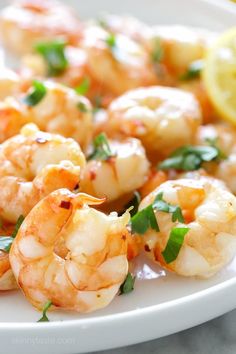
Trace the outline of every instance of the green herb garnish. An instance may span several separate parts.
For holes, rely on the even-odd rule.
[[[28,96],[25,97],[23,102],[29,106],[34,106],[38,104],[45,96],[47,92],[47,90],[45,86],[42,82],[35,80],[33,82],[32,89]]]
[[[163,58],[164,54],[164,50],[161,44],[160,38],[155,38],[153,50],[151,54],[151,58],[153,63],[159,63]]]
[[[153,203],[140,211],[131,218],[132,231],[139,234],[143,234],[150,228],[156,230],[154,231],[159,231],[159,227],[155,215],[155,211],[160,211],[172,214],[172,221],[174,222],[178,220],[180,222],[184,222],[184,220],[180,206],[173,206],[163,200],[163,193],[159,193],[156,197]]]
[[[179,206],[175,206],[171,205],[163,200],[163,193],[159,193],[156,197],[153,204],[152,203],[154,210],[160,211],[172,214],[172,220],[173,222],[178,221],[182,223],[184,222],[184,218],[183,217],[181,208]]]
[[[164,251],[162,252],[162,256],[163,256],[166,263],[168,264],[174,261],[177,257],[184,241],[184,238],[187,233],[190,229],[186,227],[176,227],[171,230],[167,244]]]
[[[94,101],[93,105],[94,105],[93,109],[93,113],[96,113],[102,106],[102,97],[101,95],[97,95],[94,97]]]
[[[1,250],[8,253],[10,250],[12,244],[17,234],[20,227],[24,220],[24,217],[21,215],[18,219],[15,226],[11,236],[1,236],[0,239],[0,250]]]
[[[134,278],[130,272],[127,275],[126,279],[125,280],[120,287],[120,295],[125,294],[127,294],[133,291],[134,289],[135,276]]]
[[[192,146],[184,146],[179,148],[170,155],[170,157],[165,160],[158,165],[158,168],[162,170],[177,169],[175,170],[192,171],[197,170],[201,167],[204,162],[216,161],[223,158],[222,152],[215,146]]]
[[[46,62],[48,67],[48,75],[51,76],[57,76],[63,73],[68,66],[68,62],[65,55],[65,48],[66,44],[65,41],[61,40],[58,40],[60,39],[48,42],[41,42],[37,44],[36,44],[35,48],[38,53],[42,55]]]
[[[107,137],[105,133],[101,133],[94,139],[93,144],[93,152],[89,155],[88,160],[94,159],[103,160],[107,160],[111,157],[115,155],[113,153],[112,155],[111,149],[108,142]]]
[[[47,316],[47,312],[50,307],[51,307],[52,303],[52,301],[47,301],[44,306],[43,308],[42,315],[42,317],[36,322],[49,322],[49,320]]]
[[[153,207],[153,205],[149,205],[149,206],[143,209],[136,214],[131,218],[131,222],[132,232],[138,233],[139,234],[143,234],[150,228],[156,230],[154,231],[159,231],[159,227],[156,218]]]
[[[86,95],[90,87],[90,79],[86,77],[87,78],[84,78],[80,85],[75,88],[75,91],[78,93],[76,94],[82,95]]]
[[[79,102],[77,105],[77,106],[80,111],[80,112],[84,113],[88,112],[88,108],[87,107],[83,102]]]
[[[109,48],[113,50],[116,46],[116,38],[114,33],[109,33],[106,39],[105,38],[105,42]]]
[[[184,81],[188,81],[197,78],[199,78],[201,74],[202,68],[203,70],[203,64],[204,66],[203,60],[197,60],[193,62],[192,62],[185,73],[180,76],[180,80]]]

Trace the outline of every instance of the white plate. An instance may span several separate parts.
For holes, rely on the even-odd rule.
[[[56,353],[60,354],[79,353],[106,349],[140,342],[156,338],[191,327],[220,315],[236,307],[236,259],[222,272],[215,277],[206,281],[202,280],[186,279],[169,274],[152,264],[146,263],[143,269],[136,263],[136,268],[138,275],[134,292],[129,295],[117,297],[110,306],[103,310],[89,315],[81,315],[74,313],[50,313],[49,317],[53,322],[39,324],[35,322],[40,316],[24,298],[20,292],[4,293],[0,294],[0,353],[17,354],[35,354],[39,353],[50,354]],[[222,30],[235,24],[236,6],[223,0],[120,0],[78,1],[66,0],[79,9],[81,16],[95,16],[104,11],[122,14],[132,14],[143,20],[154,24],[161,23],[181,23],[189,25],[202,26],[214,30]],[[149,280],[142,280],[144,274],[150,278]]]

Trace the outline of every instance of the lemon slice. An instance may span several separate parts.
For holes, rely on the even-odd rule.
[[[230,121],[234,124],[236,124],[236,26],[222,34],[207,54],[203,71],[203,78],[207,91],[212,102],[218,112],[222,118]]]

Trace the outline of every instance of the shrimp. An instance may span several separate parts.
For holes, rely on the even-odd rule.
[[[206,170],[209,174],[214,176],[224,181],[230,190],[234,193],[236,193],[236,136],[236,131],[234,127],[230,125],[224,124],[211,125],[201,126],[199,129],[197,136],[197,144],[202,145],[206,145],[209,140],[215,141],[216,145],[222,152],[226,158],[220,161],[213,162],[204,166]]]
[[[217,33],[197,28],[175,25],[156,26],[152,27],[151,34],[149,31],[149,39],[147,36],[146,43],[147,48],[151,53],[159,48],[156,47],[160,45],[160,50],[162,51],[162,55],[159,61],[166,66],[169,74],[175,79],[179,80],[179,77],[187,71],[191,63],[197,60],[204,58],[209,47],[217,39]]]
[[[99,21],[100,26],[113,33],[118,34],[122,34],[127,36],[131,39],[141,44],[145,43],[146,38],[150,37],[152,32],[152,28],[146,24],[135,18],[130,16],[122,16],[111,14],[103,14],[99,20],[98,23]]]
[[[140,205],[141,210],[152,203],[157,195],[161,193],[164,201],[174,206],[180,206],[185,220],[185,224],[179,221],[173,222],[171,214],[156,210],[154,211],[160,231],[159,232],[149,229],[144,235],[145,250],[152,256],[152,258],[166,268],[180,275],[187,276],[194,276],[206,278],[212,276],[230,261],[236,252],[236,199],[234,195],[230,193],[222,182],[213,178],[203,177],[196,179],[181,179],[173,181],[167,181],[157,188],[145,198],[143,200]],[[179,252],[174,260],[169,263],[165,260],[163,253],[167,244],[171,230],[180,227],[187,227],[188,231],[185,236]]]
[[[15,278],[11,269],[11,267],[9,259],[9,255],[8,253],[1,250],[0,251],[0,291],[12,290],[17,288],[17,286]],[[14,228],[13,225],[8,224],[3,225],[5,226],[1,225],[0,231],[1,235],[9,236],[11,236],[12,233]],[[0,236],[0,241],[1,239],[2,236]]]
[[[82,173],[80,186],[82,192],[88,193],[96,197],[103,198],[105,197],[107,202],[111,202],[123,196],[132,192],[143,185],[147,179],[150,165],[148,161],[144,150],[139,140],[133,138],[129,138],[123,141],[109,141],[109,145],[111,152],[111,157],[108,157],[107,160],[96,159],[88,161]]]
[[[112,102],[108,109],[108,118],[104,125],[104,129],[110,137],[118,135],[125,136],[131,136],[140,139],[147,151],[155,153],[155,157],[161,158],[168,155],[179,146],[192,143],[198,128],[201,123],[201,112],[198,103],[192,94],[176,89],[156,86],[155,87],[143,88],[133,90],[121,96]]]
[[[183,79],[193,62],[199,60],[203,60],[209,47],[213,44],[217,37],[217,33],[197,28],[173,25],[174,26],[159,26],[153,27],[151,32],[147,35],[146,43],[148,50],[151,54],[159,51],[159,61],[155,64],[162,74],[161,79],[161,84],[173,86],[183,89],[194,94],[198,100],[202,110],[203,118],[205,124],[218,118],[200,76],[195,79]]]
[[[46,301],[50,300],[54,306],[66,309],[75,310],[79,312],[90,312],[107,306],[116,295],[128,272],[127,249],[127,237],[129,233],[126,227],[129,220],[129,212],[118,218],[115,212],[108,215],[89,207],[89,205],[98,205],[103,201],[85,194],[74,194],[65,189],[59,189],[40,201],[32,210],[24,221],[10,250],[10,263],[18,284],[31,304],[37,308],[42,309]],[[61,237],[64,241],[67,252],[65,256],[61,257],[54,252],[55,245]]]
[[[78,144],[72,139],[67,139],[59,135],[51,134],[42,132],[33,124],[28,124],[22,128],[20,134],[13,137],[5,141],[0,148],[0,186],[1,190],[0,209],[0,216],[5,220],[14,223],[20,215],[25,216],[39,200],[52,191],[64,187],[72,190],[78,186],[81,168],[85,166],[85,158]]]
[[[18,55],[22,55],[31,52],[37,42],[53,39],[57,37],[64,38],[68,43],[75,44],[80,38],[82,29],[82,25],[67,6],[61,4],[53,0],[21,0],[15,2],[2,10],[0,16],[0,32],[3,43],[7,49]]]
[[[84,97],[79,95],[73,90],[62,85],[48,81],[43,83],[46,93],[40,102],[32,106],[26,104],[24,98],[30,94],[32,89],[30,88],[28,92],[24,92],[14,97],[8,98],[0,104],[0,139],[3,141],[13,135],[18,133],[20,127],[29,122],[37,124],[40,129],[48,132],[60,134],[66,137],[71,137],[78,141],[83,149],[86,149],[91,136],[92,114],[92,108],[90,102]]]
[[[131,89],[142,86],[149,86],[157,83],[157,76],[152,67],[148,53],[142,46],[128,37],[122,34],[114,34],[98,26],[88,26],[84,31],[84,36],[80,46],[87,52],[88,69],[92,80],[95,80],[104,91],[111,92],[115,97]]]

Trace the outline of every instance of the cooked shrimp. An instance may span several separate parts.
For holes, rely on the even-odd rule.
[[[100,86],[102,90],[110,92],[115,96],[117,96],[133,88],[141,86],[148,86],[157,83],[157,76],[152,67],[148,53],[142,46],[128,37],[122,34],[117,34],[115,35],[98,26],[88,26],[84,32],[84,37],[81,44],[87,53],[88,67],[92,80],[95,80]]]
[[[149,36],[151,36],[152,31],[151,27],[137,19],[133,17],[129,16],[123,16],[111,14],[103,14],[100,18],[98,22],[99,22],[100,26],[113,33],[118,34],[122,34],[127,36],[131,39],[142,44],[143,43],[144,43]]]
[[[213,44],[217,37],[217,33],[197,28],[175,25],[171,25],[157,26],[152,28],[152,33],[149,32],[149,37],[146,42],[148,49],[151,53],[158,49],[157,45],[159,46],[163,53],[161,60],[162,63],[167,67],[168,71],[173,78],[178,79],[180,75],[184,74],[188,69],[191,63],[196,60],[204,58],[204,57],[209,46]]]
[[[198,103],[192,94],[176,89],[156,86],[157,87],[142,88],[130,91],[112,102],[108,110],[108,119],[105,123],[104,128],[110,136],[114,136],[118,135],[135,137],[140,139],[147,151],[155,153],[156,157],[160,158],[167,155],[181,145],[189,144],[193,142],[197,129],[201,122],[201,113]]]
[[[32,51],[36,42],[53,39],[56,37],[64,38],[68,43],[77,43],[78,40],[81,34],[81,25],[75,16],[67,7],[53,0],[18,0],[1,11],[0,18],[0,28],[1,38],[6,48],[17,54],[21,55]]]
[[[17,288],[17,286],[15,278],[11,269],[11,267],[9,259],[9,255],[8,253],[1,250],[0,251],[0,291],[12,290],[13,289]],[[11,236],[13,229],[13,225],[3,225],[5,226],[1,226],[0,231],[1,235],[7,236]]]
[[[197,135],[197,143],[203,145],[207,144],[207,141],[211,140],[215,141],[217,147],[222,151],[226,158],[220,161],[213,162],[205,167],[210,174],[224,181],[230,190],[234,193],[236,193],[236,131],[234,127],[230,125],[224,124],[216,124],[214,125],[208,125],[200,127]]]
[[[157,26],[152,28],[152,32],[146,32],[149,38],[146,42],[148,50],[151,54],[159,51],[160,54],[159,61],[155,64],[163,76],[159,75],[162,84],[166,85],[175,86],[190,92],[195,95],[199,102],[202,110],[203,118],[205,123],[215,120],[217,115],[213,107],[200,77],[196,79],[182,80],[183,76],[188,72],[191,64],[197,60],[204,58],[209,47],[213,44],[217,37],[217,33],[212,32],[202,29],[183,26],[171,25],[173,26]]]
[[[28,92],[18,95],[14,98],[7,98],[4,102],[0,104],[0,138],[2,142],[7,138],[19,132],[19,128],[27,122],[32,122],[37,124],[40,129],[52,133],[57,133],[67,137],[71,137],[78,141],[83,149],[86,149],[88,143],[91,135],[92,113],[91,103],[84,97],[79,95],[73,90],[62,85],[48,81],[44,83],[46,91],[46,95],[36,104],[32,106],[27,105],[23,99],[31,92],[31,87]]]
[[[129,218],[129,212],[118,218],[116,213],[106,215],[88,206],[99,204],[103,201],[85,194],[74,194],[65,189],[61,189],[52,193],[38,203],[26,218],[19,231],[10,251],[10,260],[13,271],[18,283],[28,300],[38,309],[42,309],[46,301],[50,300],[57,307],[75,310],[79,312],[90,312],[107,306],[117,293],[128,272],[127,249],[127,238],[129,234],[126,228]],[[64,241],[67,253],[63,258],[54,253],[54,249],[57,242],[61,237]]]
[[[236,253],[236,239],[235,235],[236,227],[236,197],[228,191],[223,183],[212,178],[202,177],[197,179],[182,179],[174,181],[168,181],[164,183],[156,189],[143,200],[140,205],[140,210],[151,204],[159,193],[163,193],[163,200],[174,206],[179,206],[182,210],[186,225],[178,221],[173,222],[171,214],[156,210],[154,211],[160,231],[149,230],[145,233],[144,238],[145,250],[151,254],[155,261],[159,262],[164,267],[178,274],[185,276],[189,276],[208,277],[213,275],[229,262]],[[162,253],[165,249],[169,238],[170,233],[173,227],[186,227],[189,229],[185,237],[179,253],[174,261],[167,264]]]
[[[142,186],[147,179],[149,172],[149,163],[145,154],[145,152],[139,140],[132,138],[130,138],[123,141],[118,141],[110,140],[109,144],[112,156],[107,158],[106,160],[96,159],[88,161],[82,173],[80,186],[82,192],[88,193],[96,197],[103,198],[105,197],[108,202],[115,200],[126,194],[131,193]]]
[[[67,139],[59,135],[51,134],[42,132],[33,124],[28,124],[22,128],[20,134],[13,137],[4,142],[0,148],[0,186],[1,190],[0,209],[0,215],[3,219],[13,223],[17,220],[20,215],[25,216],[39,200],[51,192],[59,188],[65,187],[72,190],[78,185],[81,167],[85,165],[85,159],[78,144],[72,139]]]
[[[93,103],[98,96],[102,100],[102,104],[105,108],[114,98],[114,94],[108,91],[98,82],[93,78],[91,76],[88,65],[88,59],[87,54],[83,48],[68,46],[66,46],[64,51],[66,59],[68,64],[64,71],[59,75],[53,77],[53,81],[66,85],[73,88],[77,88],[81,86],[87,80],[88,86],[85,91],[84,95],[90,99]],[[20,72],[21,76],[26,79],[31,79],[35,77],[41,78],[45,79],[48,75],[48,67],[46,62],[43,57],[38,54],[35,53],[26,55],[22,58]]]

